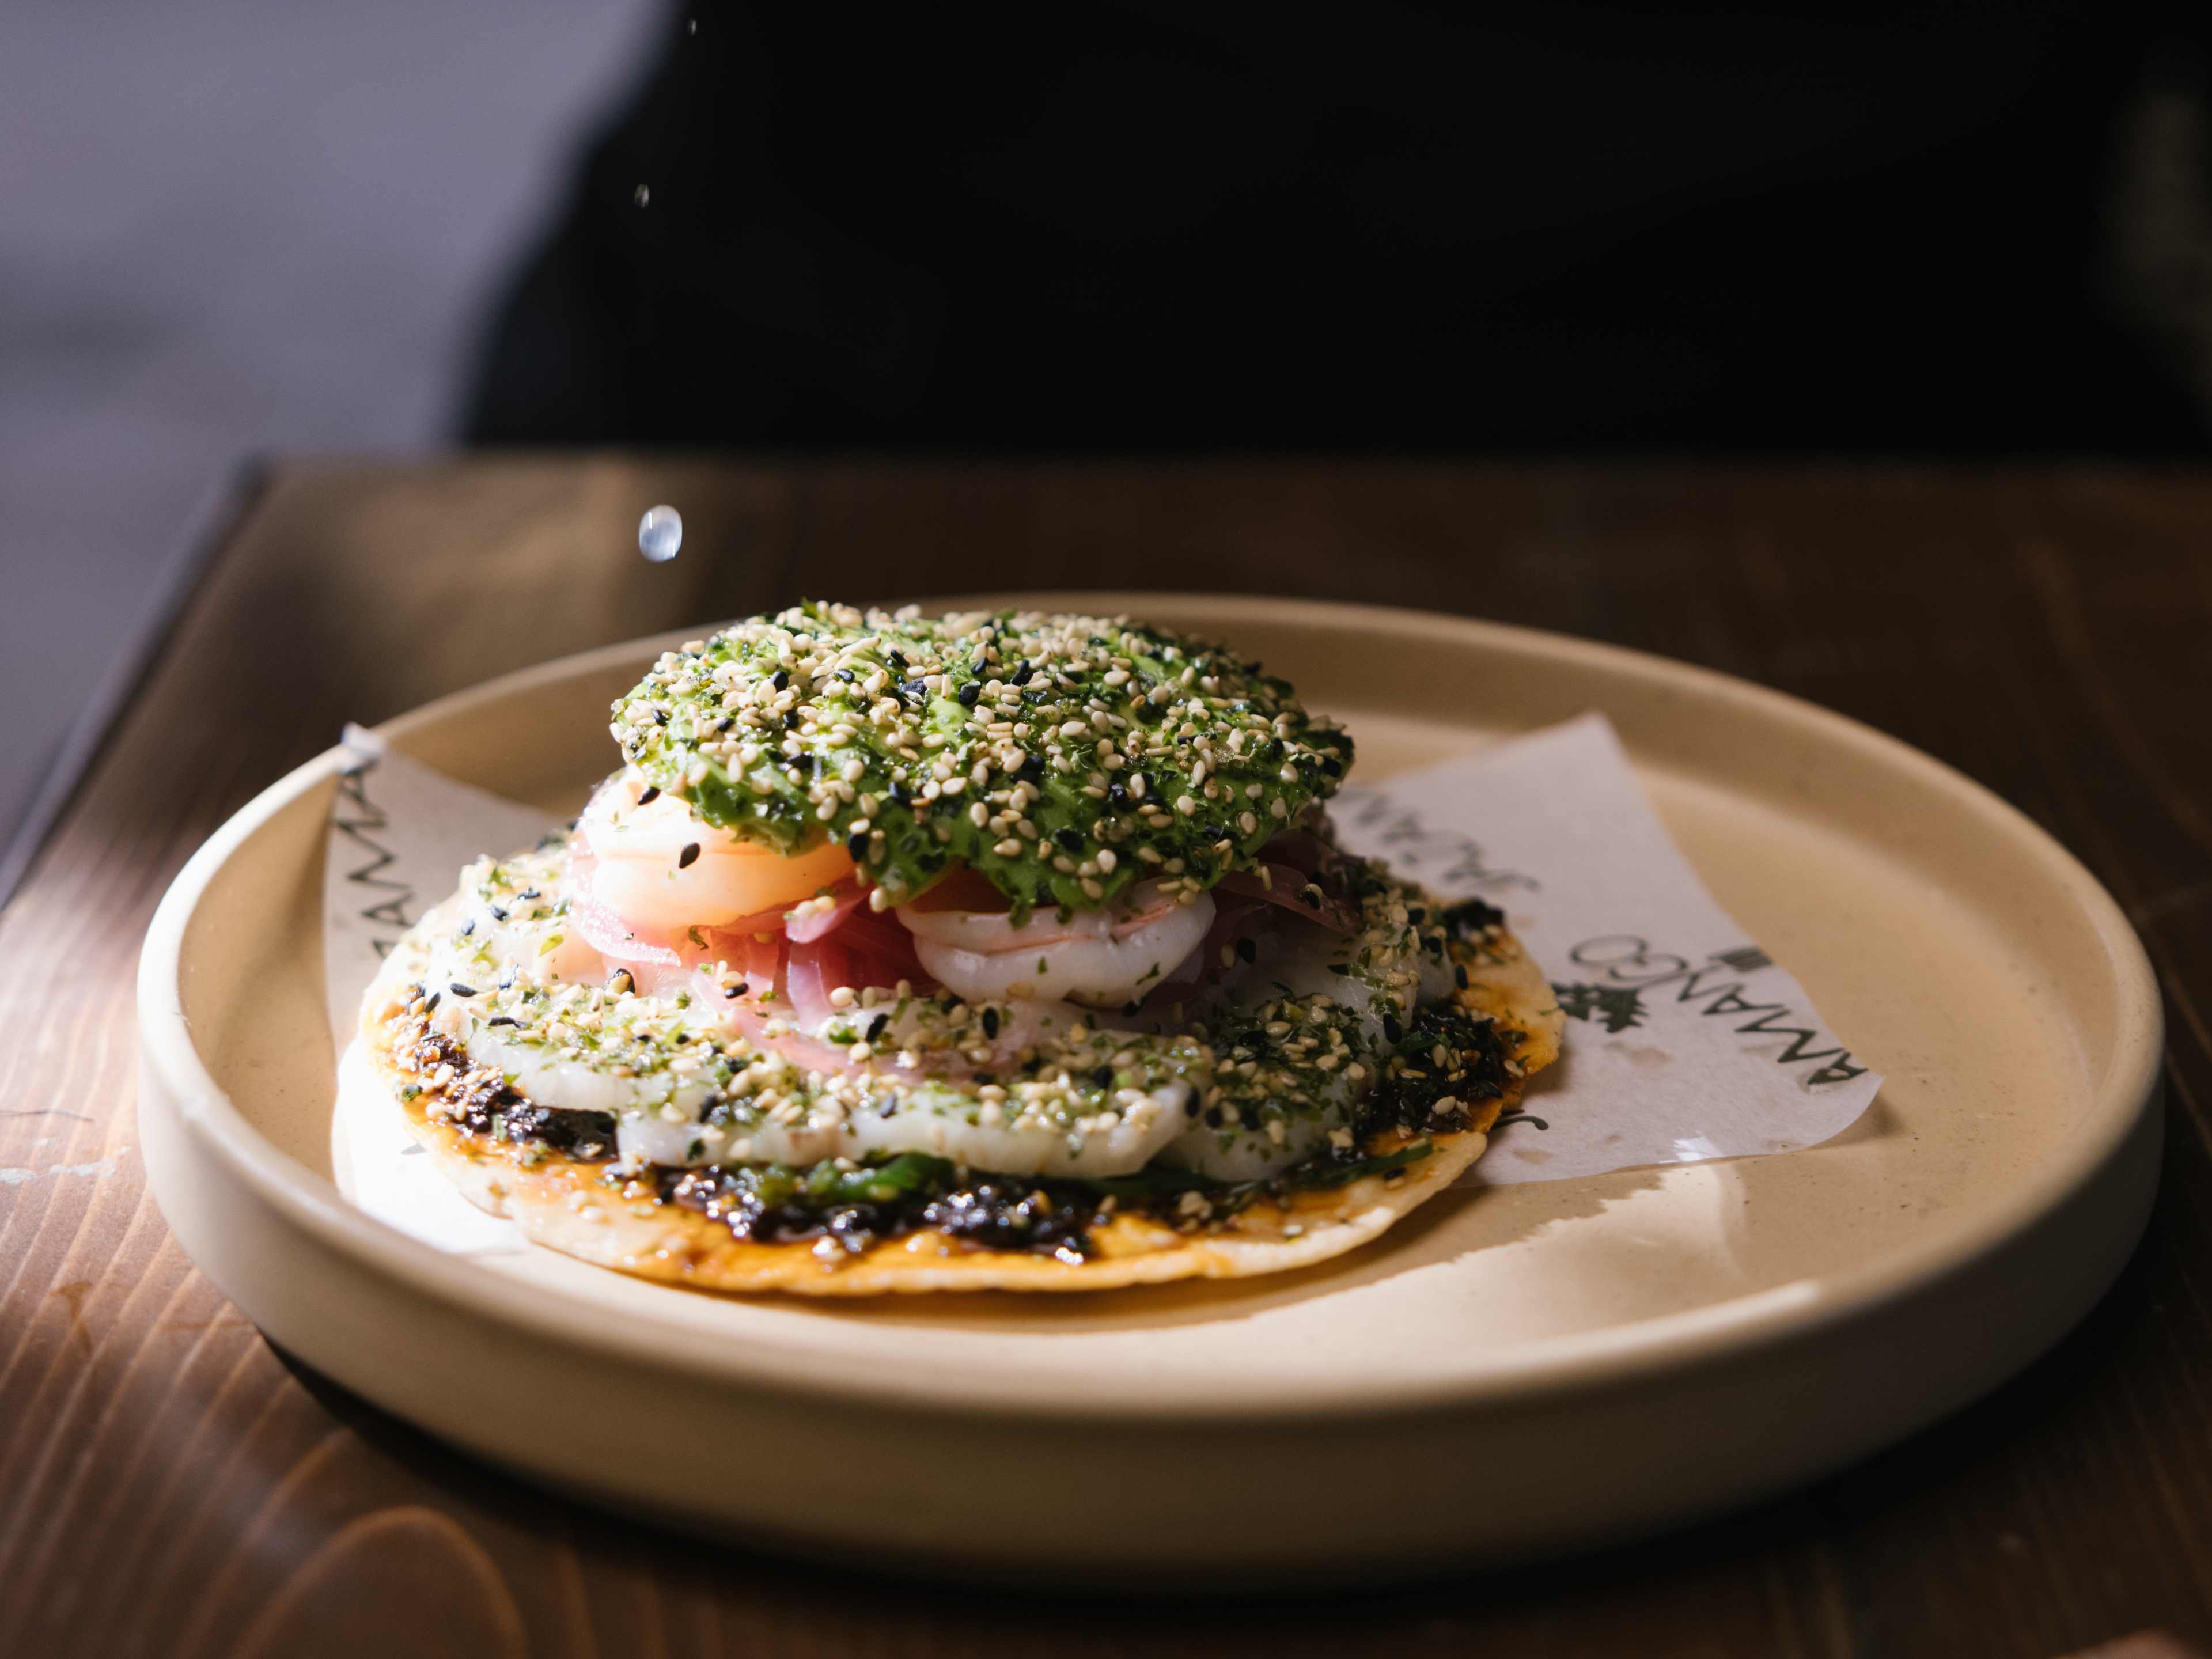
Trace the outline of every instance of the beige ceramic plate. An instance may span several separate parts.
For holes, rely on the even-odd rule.
[[[188,1251],[271,1338],[378,1403],[473,1452],[610,1502],[800,1547],[1020,1578],[1226,1582],[1496,1562],[1623,1535],[1743,1502],[1841,1464],[1972,1399],[2051,1343],[2107,1285],[2140,1233],[2157,1172],[2160,1006],[2142,951],[2109,896],[2051,839],[1978,786],[1869,729],[1747,684],[1652,658],[1536,633],[1399,612],[1243,599],[1095,594],[1057,599],[1231,638],[1353,727],[1370,778],[1597,707],[1612,716],[1667,823],[1723,905],[1793,969],[1845,1042],[1890,1079],[1868,1116],[1834,1142],[1787,1155],[1444,1195],[1356,1255],[1295,1275],[1066,1297],[900,1298],[860,1305],[718,1298],[627,1279],[541,1251],[495,1264],[444,1256],[350,1208],[330,1179],[331,1056],[319,994],[319,867],[335,755],[302,767],[241,811],[185,867],[155,917],[142,964],[143,1146],[159,1203]],[[438,702],[384,728],[402,750],[484,787],[564,811],[611,764],[604,710],[665,641],[571,659]],[[1039,1496],[1075,1527],[1030,1523]]]

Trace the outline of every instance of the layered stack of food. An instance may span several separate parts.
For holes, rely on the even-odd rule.
[[[1300,1267],[1367,1241],[1472,1164],[1526,1078],[1557,1056],[1558,1017],[1549,989],[1486,904],[1445,904],[1337,846],[1322,808],[1352,762],[1351,738],[1301,708],[1291,686],[1227,650],[1121,618],[1007,611],[927,617],[812,604],[744,622],[664,655],[612,711],[624,767],[599,787],[572,830],[514,857],[479,861],[392,953],[364,1006],[365,1046],[421,1140],[468,1194],[550,1246],[612,1267],[709,1288],[840,1293],[963,1288],[1073,1289]]]

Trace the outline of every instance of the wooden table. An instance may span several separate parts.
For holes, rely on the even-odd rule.
[[[1047,467],[566,459],[281,464],[262,471],[0,925],[0,1655],[939,1655],[1054,1651],[1282,1655],[1370,1650],[1544,1655],[2054,1656],[2148,1629],[2148,1652],[2212,1642],[2212,480],[2111,470],[2014,472],[1303,464]],[[1132,1597],[1067,1604],[836,1574],[673,1537],[544,1496],[445,1450],[275,1352],[177,1249],[147,1194],[134,1134],[132,969],[149,911],[187,854],[246,797],[337,736],[468,682],[584,647],[787,602],[1052,585],[1292,592],[1480,614],[1660,650],[1826,702],[1930,750],[2015,801],[2087,860],[2135,919],[2166,981],[2171,1030],[2166,1187],[2147,1240],[2112,1295],[2059,1349],[1987,1401],[1856,1470],[1751,1515],[1593,1559],[1370,1595],[1160,1607]],[[683,556],[655,568],[633,550],[640,512],[662,500],[684,512]]]

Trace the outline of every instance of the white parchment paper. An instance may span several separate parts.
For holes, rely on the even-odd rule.
[[[1477,1186],[1563,1179],[1623,1168],[1785,1152],[1830,1139],[1862,1115],[1882,1082],[1828,1030],[1799,984],[1713,902],[1650,808],[1607,720],[1593,714],[1468,757],[1344,793],[1331,807],[1343,842],[1449,898],[1479,897],[1498,907],[1553,984],[1568,1018],[1564,1060],[1535,1080],[1467,1181]],[[348,727],[349,764],[333,807],[325,873],[325,956],[330,1017],[341,1053],[350,1048],[361,1000],[384,954],[422,912],[453,891],[467,861],[530,846],[551,825],[546,815],[461,783],[385,748],[372,732]],[[332,1133],[342,1188],[362,1207],[444,1248],[474,1253],[520,1247],[513,1225],[477,1212],[416,1150],[399,1113],[349,1057]]]
[[[386,953],[425,911],[454,892],[461,868],[481,854],[502,855],[532,846],[557,822],[546,814],[454,780],[404,756],[392,754],[374,732],[349,724],[341,740],[347,760],[332,806],[325,864],[324,940],[328,1016],[342,1051],[359,1023],[361,1001]]]
[[[1594,714],[1506,744],[1484,754],[1343,793],[1331,808],[1343,842],[1449,898],[1480,897],[1506,911],[1512,928],[1553,983],[1567,1018],[1564,1062],[1536,1079],[1468,1179],[1474,1185],[1560,1179],[1622,1168],[1779,1152],[1814,1144],[1841,1132],[1863,1113],[1882,1081],[1833,1036],[1798,983],[1715,902],[1668,836],[1633,775],[1608,720]]]
[[[324,933],[327,1009],[341,1062],[332,1140],[333,1169],[342,1192],[363,1210],[439,1248],[471,1255],[526,1249],[516,1224],[479,1210],[442,1176],[413,1139],[399,1106],[370,1073],[356,1038],[362,1000],[386,953],[422,915],[455,890],[461,868],[483,853],[503,854],[533,845],[555,823],[546,814],[467,785],[393,752],[372,732],[349,725],[342,741],[348,757],[331,811],[325,870]]]

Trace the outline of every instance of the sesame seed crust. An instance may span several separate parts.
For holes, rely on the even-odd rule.
[[[1035,906],[1093,910],[1145,878],[1163,879],[1190,898],[1252,861],[1261,845],[1339,787],[1354,755],[1348,735],[1304,711],[1290,684],[1221,647],[1123,618],[1008,611],[927,617],[813,602],[746,620],[664,656],[612,708],[611,732],[629,764],[652,786],[684,798],[702,820],[792,855],[835,838],[894,905],[918,893],[957,860],[978,871],[1011,899],[1018,919]]]

